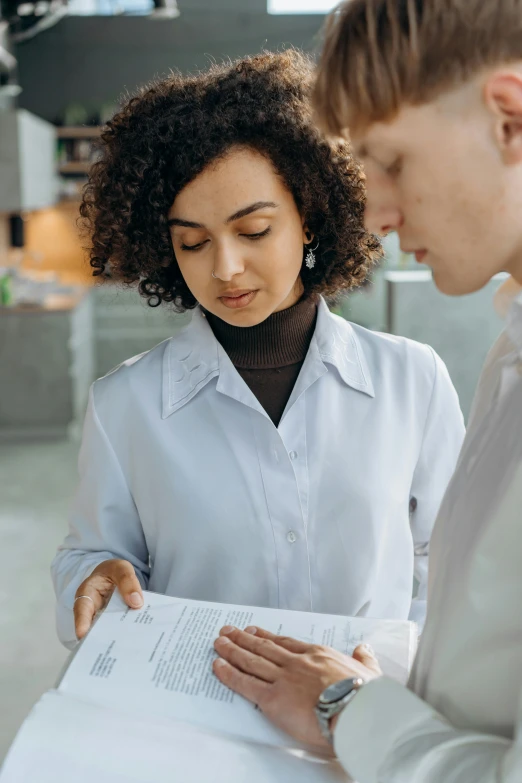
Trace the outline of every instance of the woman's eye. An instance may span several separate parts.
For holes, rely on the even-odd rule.
[[[267,236],[271,231],[271,227],[269,225],[264,231],[256,233],[250,234],[242,234],[242,236],[246,237],[253,241],[259,240],[263,237]]]
[[[209,241],[207,240],[204,241],[193,245],[189,245],[182,242],[180,246],[182,251],[193,252],[197,252]],[[270,226],[261,232],[249,234],[245,233],[240,235],[254,241],[258,240],[268,235],[271,230]]]
[[[184,251],[195,252],[199,250],[203,247],[206,242],[207,241],[192,245],[188,245],[182,242],[180,247]]]

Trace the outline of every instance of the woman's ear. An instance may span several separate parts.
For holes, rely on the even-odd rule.
[[[308,229],[306,225],[303,226],[304,244],[310,244],[313,240],[313,233]]]

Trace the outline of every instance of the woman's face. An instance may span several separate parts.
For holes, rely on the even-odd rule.
[[[230,324],[247,327],[259,324],[273,313],[288,308],[298,301],[304,291],[300,276],[303,257],[303,246],[307,241],[302,219],[292,196],[268,159],[250,148],[234,148],[223,158],[211,164],[179,193],[171,207],[168,215],[175,255],[184,280],[197,301],[206,309]]]

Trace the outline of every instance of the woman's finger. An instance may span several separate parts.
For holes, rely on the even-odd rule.
[[[110,578],[116,585],[123,599],[128,606],[134,609],[138,609],[142,607],[144,602],[143,599],[142,589],[132,564],[124,560],[116,560],[111,561],[110,572]]]
[[[236,644],[227,636],[220,636],[214,643],[215,649],[219,656],[230,664],[244,673],[267,683],[271,683],[275,682],[281,669],[274,663],[248,650],[246,650]]]
[[[245,629],[245,633],[259,639],[265,639],[270,641],[279,647],[281,647],[293,653],[302,653],[307,652],[312,645],[290,637],[276,635],[266,630],[256,626],[250,626]],[[230,635],[231,626],[227,626],[219,633]]]
[[[86,580],[77,591],[73,608],[76,635],[78,639],[82,639],[87,633],[97,612],[103,608],[104,598],[96,588]]]
[[[115,587],[119,590],[126,604],[132,608],[140,608],[143,604],[142,589],[133,567],[128,561],[113,559],[100,563],[86,580],[79,587],[75,597],[74,609],[75,629],[78,640],[83,638],[90,628],[96,613],[104,608],[110,599]]]

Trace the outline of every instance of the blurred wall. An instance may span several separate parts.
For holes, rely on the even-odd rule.
[[[66,284],[93,283],[92,270],[88,262],[84,248],[87,240],[82,240],[78,234],[78,203],[64,201],[51,208],[36,211],[27,216],[25,235],[25,252],[22,265],[25,270],[44,271],[53,271],[58,274],[62,282]]]
[[[52,28],[19,45],[16,52],[19,62],[20,83],[23,89],[20,99],[21,106],[50,121],[56,121],[69,103],[80,103],[90,110],[116,101],[125,90],[131,91],[155,77],[167,74],[170,68],[186,72],[207,67],[211,61],[257,53],[265,48],[273,50],[295,45],[310,52],[318,50],[324,15],[268,15],[265,0],[177,0],[182,15],[176,20],[156,20],[146,17],[117,16],[113,17],[67,17]]]

